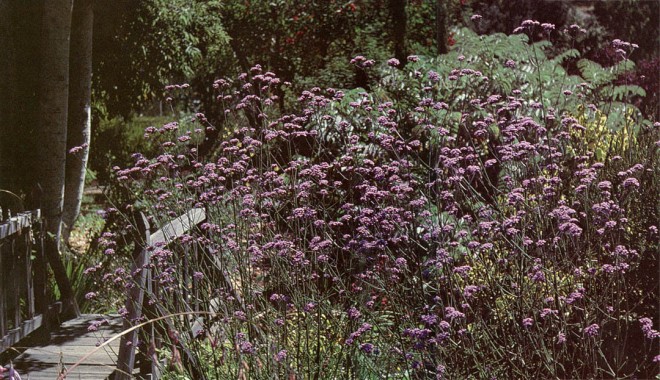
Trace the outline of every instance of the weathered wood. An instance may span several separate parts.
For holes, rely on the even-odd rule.
[[[7,220],[0,223],[0,240],[21,232],[24,229],[31,227],[34,221],[38,220],[40,217],[40,209],[35,211],[21,213]]]
[[[116,365],[116,354],[119,344],[118,339],[103,347],[98,348],[99,344],[121,332],[122,328],[121,319],[118,315],[111,316],[95,315],[85,315],[64,323],[51,335],[51,339],[47,344],[30,348],[13,360],[14,366],[23,379],[38,380],[56,380],[63,369],[70,368],[88,354],[84,362],[74,368],[66,374],[66,379],[82,379],[97,380],[109,378]],[[96,331],[89,331],[90,323],[96,320],[104,320],[108,322],[100,325]]]
[[[0,341],[0,352],[2,352],[17,344],[18,342],[37,329],[42,326],[43,322],[43,315],[37,315],[30,319],[22,322],[20,327],[9,331],[4,335]]]
[[[172,220],[167,223],[157,231],[152,234],[150,238],[152,245],[156,246],[160,244],[168,244],[187,232],[197,225],[203,222],[206,218],[205,210],[201,208],[195,208],[182,215]]]
[[[147,269],[150,257],[150,253],[149,249],[151,244],[149,227],[149,223],[146,217],[143,213],[139,213],[136,217],[136,221],[138,233],[144,240],[143,242],[136,241],[136,249],[134,255],[134,261],[131,270],[133,277],[133,285],[130,289],[126,303],[127,318],[124,321],[124,329],[127,330],[134,326],[134,324],[139,324],[142,317],[142,310],[148,271]],[[118,358],[116,380],[130,380],[135,363],[135,353],[139,329],[135,329],[122,336],[120,345]],[[143,247],[139,246],[141,242],[145,245]]]
[[[135,365],[135,343],[140,329],[133,329],[98,352],[93,352],[100,342],[97,334],[86,331],[90,316],[84,316],[63,324],[59,330],[53,333],[47,346],[31,348],[17,358],[15,368],[22,374],[29,374],[29,379],[36,380],[57,378],[63,368],[75,364],[75,370],[67,374],[67,378],[88,379],[101,379],[107,377],[115,367],[115,379],[130,379]],[[24,275],[12,277],[10,283],[5,280],[10,277],[4,275],[0,280],[0,316],[1,326],[7,334],[3,334],[2,349],[14,345],[25,336],[39,327],[46,320],[42,313],[49,308],[45,304],[45,255],[52,265],[58,266],[53,256],[57,251],[48,245],[48,238],[44,244],[43,234],[37,234],[41,238],[36,241],[38,246],[36,259],[29,260],[27,256],[17,261],[14,257],[6,257],[0,254],[0,270],[14,270],[15,266],[27,271]],[[134,285],[129,291],[126,307],[128,314],[122,329],[118,323],[114,323],[112,333],[130,329],[142,320],[146,290],[151,294],[148,265],[153,247],[167,245],[186,233],[205,220],[206,216],[204,209],[194,209],[166,223],[157,231],[151,235],[146,217],[141,213],[137,218],[139,236],[136,239],[133,268],[131,272],[134,278]],[[34,214],[21,214],[2,224],[0,231],[3,237],[8,238],[18,235],[41,219],[38,212]],[[20,293],[34,300],[24,303],[28,315],[33,317],[27,321],[21,321],[19,311],[12,307],[12,315],[7,315],[8,309],[6,305],[10,288],[21,289]],[[6,327],[7,317],[11,318],[14,326],[9,332]],[[86,357],[86,362],[82,364],[77,363],[82,357]],[[157,367],[152,367],[153,374],[158,377]],[[32,236],[26,234],[28,247]],[[114,360],[116,350],[120,351],[118,359]],[[12,267],[7,265],[10,258]],[[32,250],[26,247],[27,253]],[[101,327],[100,332],[107,329]]]
[[[85,187],[83,194],[85,195],[92,196],[99,196],[104,194],[107,187],[103,186],[87,186],[89,187]]]
[[[124,328],[129,329],[143,317],[143,305],[145,297],[145,293],[150,287],[148,266],[152,249],[157,246],[168,245],[206,219],[205,209],[195,208],[176,218],[166,223],[158,230],[152,234],[149,230],[149,224],[144,214],[140,213],[136,218],[136,222],[139,234],[136,240],[136,247],[142,247],[134,253],[134,260],[131,271],[133,278],[133,285],[129,292],[126,303],[127,317]],[[138,337],[139,329],[135,329],[122,336],[117,368],[115,375],[115,380],[129,380],[135,366],[135,343]]]
[[[44,282],[45,270],[38,264],[33,266],[34,262],[32,246],[35,235],[34,230],[39,230],[40,224],[40,210],[21,213],[0,224],[0,352],[4,351],[24,338],[43,324],[43,309],[35,303],[35,295],[34,281]],[[41,251],[37,249],[37,258],[41,256]]]
[[[39,314],[47,315],[49,310],[48,299],[48,289],[47,285],[48,281],[47,274],[47,261],[45,255],[44,237],[43,225],[38,218],[38,222],[33,230],[35,237],[35,245],[33,265],[34,270],[33,275],[33,292],[34,296],[35,312]]]
[[[5,253],[4,253],[6,242],[2,245],[0,241],[0,337],[4,337],[7,331],[7,316],[6,318],[7,310],[7,289],[6,280],[8,277],[8,269],[10,269],[9,262],[9,258],[5,259]]]
[[[20,343],[28,335],[46,324],[49,307],[47,303],[46,256],[51,263],[63,296],[63,302],[69,305],[74,315],[78,314],[77,305],[70,303],[73,298],[73,290],[63,268],[57,248],[51,239],[44,239],[40,214],[39,210],[29,213],[21,213],[0,224],[0,353],[12,347],[21,351]],[[108,324],[100,326],[98,331],[88,331],[89,322],[98,316],[88,315],[63,324],[52,336],[50,342],[44,346],[36,346],[28,349],[14,360],[14,367],[24,379],[39,380],[52,380],[57,378],[62,369],[74,364],[87,355],[86,361],[69,374],[68,378],[87,379],[103,379],[109,376],[116,366],[116,352],[118,348],[119,338],[106,347],[96,348],[102,341],[121,331],[121,319],[117,316]]]

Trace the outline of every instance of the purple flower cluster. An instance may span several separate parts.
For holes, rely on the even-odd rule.
[[[385,71],[412,91],[405,100],[364,92],[313,88],[297,97],[298,113],[280,115],[276,107],[283,82],[258,66],[234,80],[216,80],[213,86],[232,128],[213,154],[201,156],[195,145],[210,124],[205,116],[196,114],[192,132],[175,122],[145,131],[148,138],[161,142],[157,157],[134,156],[134,166],[114,171],[121,186],[140,197],[158,225],[194,207],[205,207],[206,221],[170,246],[148,247],[151,257],[148,267],[159,292],[149,301],[163,309],[212,310],[222,322],[208,329],[217,342],[231,342],[236,355],[264,356],[264,361],[292,364],[295,351],[336,353],[343,350],[375,360],[391,359],[391,367],[443,375],[477,358],[496,363],[504,347],[525,347],[511,363],[532,363],[534,353],[570,341],[580,346],[574,350],[552,350],[556,360],[589,359],[587,350],[613,338],[609,323],[629,324],[630,315],[651,315],[634,310],[634,293],[622,285],[641,286],[636,276],[657,232],[647,200],[655,179],[649,169],[653,153],[600,160],[581,139],[593,132],[594,124],[578,112],[552,107],[522,86],[504,92],[478,69],[469,67],[470,57],[460,56],[454,70],[423,69],[423,57],[409,56],[407,68]],[[108,256],[116,257],[128,228],[101,236],[100,244]],[[640,318],[642,333],[655,343],[659,335],[650,318]],[[548,35],[555,26],[527,20],[518,32],[538,29]],[[443,94],[438,88],[466,85],[483,93]],[[519,57],[504,58],[507,72],[515,73],[528,63]],[[125,271],[104,274],[118,286],[132,286]],[[375,62],[359,55],[350,62],[360,70],[375,67]],[[580,89],[558,89],[558,103],[577,97]],[[391,58],[386,64],[400,68],[400,61]],[[547,377],[571,377],[559,372]],[[90,275],[102,269],[91,267]]]

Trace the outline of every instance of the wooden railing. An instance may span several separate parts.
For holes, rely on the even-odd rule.
[[[121,340],[115,380],[132,379],[132,375],[136,362],[136,347],[134,343],[138,341],[138,336],[146,337],[153,344],[160,339],[157,332],[151,325],[149,334],[140,333],[140,329],[135,327],[145,318],[145,309],[149,308],[148,317],[164,315],[168,311],[155,309],[149,306],[145,301],[149,296],[157,292],[152,281],[152,272],[149,268],[150,258],[153,247],[168,245],[207,219],[204,209],[196,208],[168,222],[156,232],[151,233],[150,226],[146,216],[142,213],[137,214],[135,222],[138,232],[136,239],[136,248],[133,255],[133,264],[130,272],[133,276],[133,285],[127,294],[126,309],[127,313],[124,323],[124,330],[134,329],[124,334]],[[151,365],[149,371],[152,379],[157,380],[159,376],[159,364],[156,358],[151,358]],[[184,355],[189,355],[185,347],[181,347]],[[182,272],[186,274],[186,268],[182,267]],[[162,322],[168,325],[168,319]],[[185,252],[184,259],[189,254]]]
[[[20,213],[0,223],[0,353],[13,346],[43,324],[47,308],[46,293],[46,261],[42,236],[40,210]]]

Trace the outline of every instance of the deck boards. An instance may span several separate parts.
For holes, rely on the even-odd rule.
[[[96,349],[99,344],[115,335],[122,330],[122,319],[118,316],[104,316],[108,322],[99,327],[97,331],[87,331],[91,321],[104,319],[102,315],[84,315],[78,318],[65,322],[56,330],[51,333],[50,341],[45,345],[31,347],[13,361],[14,367],[22,377],[23,380],[56,380],[62,366],[69,368],[87,354]],[[102,380],[108,377],[115,369],[119,344],[119,338],[99,349],[67,375],[66,379],[95,380]]]

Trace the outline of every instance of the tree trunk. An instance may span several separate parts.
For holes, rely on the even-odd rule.
[[[65,177],[69,86],[69,57],[72,10],[73,0],[50,0],[44,6],[44,12],[42,24],[42,57],[40,73],[40,91],[38,137],[39,145],[34,148],[38,150],[39,158],[39,182],[43,191],[41,200],[42,212],[46,221],[46,229],[59,245],[61,229]]]
[[[10,127],[10,115],[11,109],[10,105],[12,85],[15,79],[14,66],[14,47],[10,25],[12,13],[8,2],[4,2],[0,1],[0,44],[3,48],[3,52],[0,56],[0,78],[3,78],[3,83],[0,89],[0,190],[10,190],[8,181],[11,176],[11,160],[10,147],[8,143]],[[3,208],[2,197],[0,194],[0,208]],[[2,210],[4,214],[7,210]],[[0,215],[0,220],[4,217]]]
[[[390,16],[392,21],[394,51],[394,56],[400,63],[399,67],[403,67],[406,63],[407,55],[405,44],[406,27],[407,21],[405,8],[406,0],[390,0],[389,3]]]
[[[448,36],[447,33],[447,13],[446,6],[443,0],[436,0],[436,41],[438,54],[445,54],[448,52],[447,43]]]
[[[41,55],[41,22],[43,6],[42,2],[34,0],[25,2],[11,1],[0,1],[0,45],[2,49],[0,53],[0,121],[0,188],[11,191],[23,199],[25,209],[39,208],[39,199],[31,199],[30,195],[36,181],[36,149],[33,149],[35,132],[38,124],[39,63]]]
[[[73,10],[72,18],[69,69],[69,98],[68,107],[67,150],[65,177],[65,186],[63,212],[63,240],[68,241],[69,234],[79,213],[83,194],[87,162],[88,162],[91,127],[91,98],[92,54],[93,11],[91,0],[75,0]],[[76,153],[71,153],[73,149]]]
[[[37,177],[41,188],[41,209],[46,223],[45,250],[59,288],[64,306],[63,314],[65,318],[74,317],[80,314],[69,279],[59,253],[62,219],[65,178],[69,89],[69,55],[73,0],[50,0],[44,3],[42,26],[41,66],[39,76],[40,89],[39,98],[39,122],[37,136],[37,143],[34,147],[37,152],[39,169]]]

